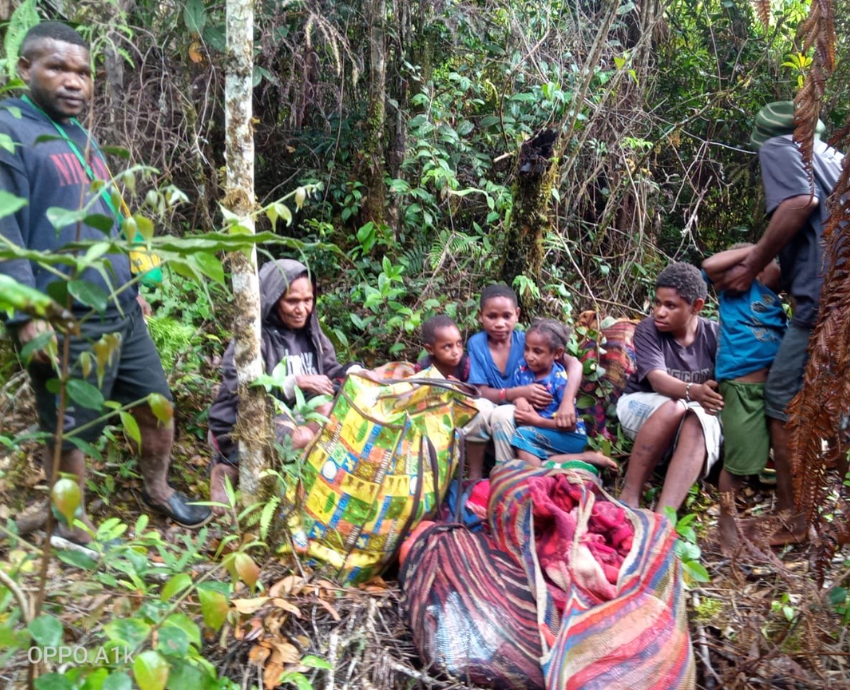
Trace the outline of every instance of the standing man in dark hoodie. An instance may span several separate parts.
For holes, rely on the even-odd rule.
[[[92,96],[91,58],[86,42],[76,31],[58,22],[43,22],[29,31],[21,44],[18,72],[30,91],[20,99],[7,99],[0,104],[0,132],[14,142],[14,153],[0,148],[0,188],[29,202],[16,213],[0,219],[0,234],[16,245],[34,250],[55,251],[76,240],[102,239],[103,232],[80,222],[56,230],[46,216],[51,206],[74,211],[94,200],[88,212],[113,218],[112,237],[121,232],[121,216],[104,185],[98,193],[91,190],[92,181],[111,179],[96,143],[76,119],[86,111]],[[135,283],[111,296],[106,310],[100,317],[83,320],[79,337],[69,337],[71,376],[99,386],[104,398],[126,404],[156,393],[171,399],[159,356],[146,329]],[[191,504],[189,498],[170,487],[167,481],[173,438],[173,424],[160,424],[147,403],[132,409],[141,433],[140,468],[144,483],[143,499],[149,506],[187,527],[197,527],[210,520],[210,509]],[[45,351],[37,351],[28,364],[41,430],[54,434],[58,422],[57,397],[47,389],[56,374]],[[121,342],[99,385],[94,371],[84,376],[78,358],[105,334],[120,334]],[[17,260],[0,262],[0,272],[44,293],[58,278],[33,261]],[[96,270],[88,269],[79,278],[112,293],[133,280],[127,255],[109,255],[113,273],[111,287]],[[5,322],[20,348],[51,328],[48,323],[18,313]],[[60,453],[59,471],[75,475],[82,491],[85,485],[86,466],[83,452],[66,440]],[[100,418],[102,412],[81,407],[70,401],[63,417],[66,433]],[[91,539],[83,530],[59,527],[59,534],[81,544]],[[98,437],[103,425],[93,425],[75,436],[90,443]],[[49,441],[44,457],[45,472],[52,477],[53,452]],[[78,318],[91,313],[91,308],[75,301],[71,308]],[[85,512],[80,519],[91,527]],[[61,352],[62,335],[56,335]]]
[[[270,375],[279,363],[285,363],[286,373],[282,390],[275,393],[289,408],[295,403],[296,385],[308,398],[334,394],[333,379],[363,368],[358,365],[341,365],[337,360],[333,345],[321,329],[315,307],[315,281],[305,265],[297,261],[283,259],[266,263],[259,271],[262,317],[261,350],[265,372]],[[237,379],[234,357],[235,344],[231,342],[225,353],[222,363],[223,380],[216,400],[209,413],[211,441],[216,451],[210,484],[211,501],[226,504],[225,477],[235,486],[238,476],[238,447],[231,435],[237,420]],[[279,442],[288,436],[294,449],[304,449],[318,432],[316,423],[303,424],[286,413],[275,416],[275,435]],[[316,409],[319,413],[326,414],[331,410],[329,403]]]

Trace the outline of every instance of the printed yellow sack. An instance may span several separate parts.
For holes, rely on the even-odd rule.
[[[471,398],[478,392],[473,387],[424,372],[418,379],[374,381],[356,373],[348,376],[335,401],[329,419],[308,450],[297,490],[296,510],[289,516],[296,548],[315,561],[328,564],[337,571],[336,578],[343,583],[360,583],[381,572],[394,558],[407,533],[422,520],[434,515],[442,502],[462,451],[462,427],[478,413]]]

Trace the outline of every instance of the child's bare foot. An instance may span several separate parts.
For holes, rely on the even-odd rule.
[[[235,488],[238,481],[238,468],[232,465],[220,463],[214,466],[211,473],[210,482],[210,500],[213,502],[228,505],[229,501],[226,489],[226,479],[230,480],[231,486]],[[212,511],[218,515],[222,515],[226,512],[226,508],[219,506],[211,506]]]

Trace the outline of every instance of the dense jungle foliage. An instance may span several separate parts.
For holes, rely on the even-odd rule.
[[[797,33],[812,4],[795,0],[577,0],[349,0],[260,0],[255,3],[253,106],[257,230],[277,239],[258,245],[261,262],[287,255],[307,262],[319,278],[319,318],[343,360],[370,365],[419,356],[419,325],[433,313],[446,312],[470,335],[477,330],[478,293],[490,281],[508,281],[519,293],[525,316],[547,314],[573,324],[586,309],[603,316],[641,317],[649,309],[654,277],[671,259],[696,263],[731,244],[758,239],[766,224],[757,156],[748,144],[756,113],[766,102],[794,98],[812,67],[814,50]],[[266,548],[277,503],[229,511],[228,522],[194,536],[150,522],[126,489],[140,479],[118,427],[110,427],[91,452],[96,464],[88,486],[102,541],[133,533],[132,551],[101,554],[103,567],[72,551],[33,587],[41,550],[15,535],[15,521],[45,484],[34,463],[31,392],[6,334],[0,342],[0,522],[3,556],[0,581],[0,677],[22,683],[27,671],[20,650],[69,642],[122,654],[82,666],[39,666],[42,677],[27,682],[40,690],[208,687],[456,687],[417,668],[397,614],[397,589],[381,581],[352,593],[285,569]],[[184,240],[227,227],[225,188],[225,3],[206,0],[0,0],[4,83],[12,82],[21,38],[39,18],[61,19],[75,25],[93,45],[96,96],[86,123],[109,150],[112,170],[151,166],[120,178],[129,207],[153,219],[155,234]],[[817,557],[820,576],[832,570],[827,589],[815,584],[806,554],[787,567],[769,553],[766,567],[730,571],[728,559],[706,562],[714,584],[700,561],[712,519],[711,495],[694,487],[676,526],[692,586],[688,599],[700,663],[700,687],[838,687],[846,672],[850,563],[837,547]],[[205,493],[207,416],[235,311],[227,258],[222,271],[166,270],[163,284],[144,292],[154,311],[148,323],[175,397],[175,482]],[[841,134],[850,115],[849,0],[834,0],[837,59],[820,106],[828,137]],[[838,487],[830,485],[820,520],[841,522]],[[31,621],[24,602],[36,596],[45,613]],[[754,515],[772,499],[756,493]],[[260,636],[271,645],[257,653]]]

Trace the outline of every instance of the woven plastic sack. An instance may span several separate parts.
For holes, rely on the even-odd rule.
[[[523,569],[506,554],[495,548],[491,540],[482,532],[473,533],[460,525],[436,524],[416,536],[400,572],[400,581],[404,595],[403,603],[414,642],[422,662],[430,669],[479,686],[508,690],[518,689],[543,690],[544,680],[539,660],[542,653],[536,618],[536,604]]]
[[[582,313],[577,323],[590,331],[595,337],[586,337],[580,346],[579,358],[583,365],[593,361],[602,373],[598,381],[590,377],[581,384],[577,405],[577,413],[585,422],[586,430],[589,436],[601,436],[610,439],[615,435],[609,427],[609,423],[616,420],[616,403],[623,393],[629,377],[636,369],[636,358],[634,346],[634,333],[638,322],[626,319],[606,319],[599,325],[596,312],[588,311]]]
[[[461,441],[460,430],[477,412],[470,395],[478,391],[464,384],[426,376],[414,379],[377,382],[357,374],[348,375],[326,423],[309,448],[301,470],[301,478],[290,523],[296,547],[316,562],[329,564],[341,583],[358,583],[378,574],[393,560],[403,539],[421,520],[433,516],[439,508],[456,467]]]
[[[541,659],[547,690],[692,690],[695,686],[695,667],[688,629],[680,563],[673,549],[676,536],[672,525],[665,517],[649,511],[630,509],[606,493],[592,474],[571,470],[530,468],[520,460],[497,467],[491,474],[490,514],[492,535],[497,547],[507,553],[524,569],[536,601],[543,654]],[[569,557],[561,579],[563,607],[558,606],[539,564],[536,541],[546,525],[535,517],[528,484],[532,478],[565,474],[570,482],[581,488]],[[606,589],[601,578],[602,570],[588,550],[588,523],[598,501],[612,502],[623,509],[634,530],[631,548],[620,569],[616,584]]]

